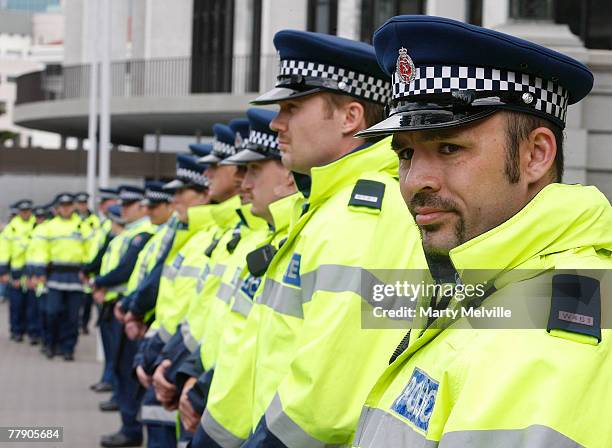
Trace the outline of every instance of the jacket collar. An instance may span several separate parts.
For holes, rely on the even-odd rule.
[[[300,193],[295,193],[278,200],[270,204],[269,207],[273,220],[274,231],[277,233],[284,230],[289,227],[295,204],[302,197]]]
[[[145,217],[140,218],[137,220],[127,224],[126,223],[125,230],[131,230],[146,226],[150,224],[150,220],[148,216],[143,216]]]
[[[221,228],[226,228],[230,226],[236,222],[236,209],[241,208],[241,201],[239,196],[236,195],[221,203],[213,205],[211,207],[212,216],[217,226]]]
[[[204,228],[209,225],[213,224],[212,211],[214,205],[200,205],[198,206],[189,207],[187,210],[188,222],[187,220],[188,227],[192,230],[198,230]]]
[[[254,215],[251,211],[251,205],[250,203],[244,204],[239,208],[235,210],[240,219],[241,223],[247,227],[252,230],[257,230],[264,229],[268,228],[267,222],[263,219],[259,217]]]
[[[382,171],[397,176],[398,170],[398,158],[390,149],[391,136],[370,146],[354,151],[331,163],[320,167],[316,167],[311,170],[312,185],[310,195],[308,199],[311,207],[316,206],[324,202],[342,188],[348,185],[355,184],[365,171]]]
[[[502,272],[519,268],[540,270],[553,268],[545,256],[573,249],[584,247],[612,250],[612,207],[606,198],[597,188],[578,185],[550,184],[540,191],[522,210],[502,224],[451,250],[450,257],[455,268],[463,279],[472,282],[465,270],[486,270],[488,278],[495,278]]]

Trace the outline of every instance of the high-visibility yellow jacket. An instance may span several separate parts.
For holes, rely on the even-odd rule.
[[[208,256],[205,251],[211,244],[219,230],[218,224],[213,217],[214,214],[226,216],[230,221],[235,214],[235,209],[240,205],[240,199],[236,196],[220,204],[193,207],[188,210],[188,229],[182,230],[177,230],[173,247],[166,260],[161,279],[156,307],[156,318],[151,327],[154,331],[158,331],[163,341],[167,342],[175,332],[178,325],[184,317],[190,302],[194,295]],[[180,251],[174,248],[180,243]]]
[[[262,275],[255,276],[246,272],[241,273],[241,281],[238,287],[234,289],[229,305],[229,310],[223,320],[223,333],[218,350],[215,365],[215,373],[210,387],[206,409],[202,417],[201,425],[208,434],[214,434],[216,442],[223,447],[238,447],[244,442],[251,430],[253,367],[253,357],[257,332],[257,323],[249,317],[253,302],[253,298],[262,280]],[[260,247],[269,244],[277,250],[288,233],[289,226],[295,203],[302,200],[301,194],[297,193],[272,203],[269,207],[273,218],[274,226],[268,233],[265,240],[261,242]],[[205,352],[207,348],[203,343],[202,347]]]
[[[125,226],[125,229],[110,242],[106,252],[102,259],[100,271],[100,277],[106,276],[112,271],[116,269],[122,262],[125,263],[124,257],[132,245],[136,245],[139,256],[143,246],[133,239],[144,237],[145,234],[148,237],[155,232],[156,226],[152,225],[148,217],[144,217]],[[113,283],[110,287],[106,288],[105,301],[109,302],[117,299],[119,295],[124,295],[127,291],[129,279],[133,271],[135,264],[128,267],[126,280],[116,284]],[[98,285],[101,282],[97,281]]]
[[[97,254],[98,244],[102,244],[105,240],[106,234],[102,237],[99,231],[101,227],[102,223],[99,217],[95,213],[91,213],[87,216],[81,218],[84,226],[84,230],[86,239],[86,248],[88,256],[92,254],[91,259]],[[99,243],[97,238],[102,238],[102,241]],[[110,221],[108,225],[108,231],[110,231]]]
[[[155,229],[155,233],[140,252],[137,261],[127,284],[126,295],[131,293],[136,290],[138,286],[151,271],[160,259],[166,246],[171,238],[173,238],[176,226],[176,216],[172,216],[167,222],[159,226]]]
[[[493,319],[486,329],[468,315],[425,329],[411,329],[408,347],[383,373],[367,398],[354,441],[354,447],[432,447],[444,448],[467,447],[577,447],[602,448],[612,446],[610,373],[612,369],[612,336],[609,303],[612,299],[612,206],[596,188],[571,185],[551,184],[538,193],[522,210],[502,224],[451,250],[450,258],[463,285],[486,284],[492,293],[482,301],[482,309],[504,306],[526,318],[521,326],[507,327],[503,318]],[[588,321],[599,309],[602,321]],[[600,331],[600,339],[591,333]]]
[[[28,276],[33,276],[35,272],[40,272],[40,270],[46,268],[46,266],[40,264],[41,257],[41,253],[45,248],[45,238],[46,233],[45,228],[50,221],[48,220],[34,226],[32,233],[31,231],[30,240],[26,252],[26,261],[25,274]]]
[[[35,275],[44,275],[48,273],[47,282],[47,287],[51,289],[82,291],[83,287],[79,278],[78,273],[86,259],[86,232],[83,227],[82,219],[75,212],[70,218],[65,219],[60,216],[56,216],[47,223],[41,233],[41,250],[36,252],[31,261],[36,267]]]
[[[362,309],[370,307],[371,291],[362,287],[374,274],[373,270],[426,267],[419,232],[401,196],[397,178],[398,162],[388,138],[370,146],[353,152],[330,164],[311,169],[312,186],[304,212],[292,228],[285,243],[273,259],[252,310],[259,321],[254,366],[253,429],[261,419],[264,424],[260,428],[290,447],[351,443],[363,402],[405,332],[398,330],[362,328]]]
[[[232,298],[246,276],[248,272],[246,268],[246,255],[264,242],[269,233],[269,227],[266,221],[251,214],[249,203],[241,208],[241,215],[242,219],[236,231],[232,230],[222,240],[218,251],[213,258],[209,261],[211,274],[206,279],[204,287],[197,300],[190,309],[186,319],[194,340],[199,341],[202,366],[207,371],[215,366],[220,342],[227,323],[227,318],[232,302]],[[240,231],[240,241],[234,246],[231,242]],[[215,276],[216,271],[222,275]]]
[[[11,272],[11,276],[15,281],[22,277],[26,259],[26,250],[30,241],[30,236],[35,224],[35,217],[31,216],[28,220],[24,220],[17,214],[9,223],[3,233],[0,245],[0,270],[2,273]]]

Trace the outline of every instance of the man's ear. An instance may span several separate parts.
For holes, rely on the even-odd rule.
[[[556,139],[554,133],[549,129],[545,127],[538,127],[531,132],[528,138],[521,146],[523,175],[528,184],[534,184],[539,182],[548,176],[554,177],[554,166],[557,149]]]
[[[358,101],[349,101],[344,105],[342,109],[344,113],[342,125],[342,131],[343,135],[353,135],[357,132],[365,127],[365,113],[364,108]]]

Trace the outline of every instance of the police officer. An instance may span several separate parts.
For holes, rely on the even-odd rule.
[[[366,136],[394,134],[393,147],[400,161],[400,179],[403,196],[421,231],[432,274],[450,272],[450,283],[466,288],[483,284],[486,289],[466,301],[456,294],[446,303],[427,303],[433,309],[486,309],[494,305],[528,308],[528,318],[515,327],[507,327],[500,319],[480,325],[476,319],[440,317],[411,330],[366,400],[353,446],[510,447],[609,447],[612,443],[607,416],[612,414],[608,373],[612,367],[609,319],[602,304],[610,300],[610,288],[612,208],[603,194],[593,187],[560,184],[563,171],[563,134],[568,106],[585,98],[593,84],[593,75],[585,65],[562,54],[506,34],[438,17],[398,16],[385,23],[373,37],[378,60],[394,81],[390,116],[361,134]]]
[[[111,241],[116,234],[124,229],[121,217],[121,207],[117,205],[118,198],[116,189],[106,188],[98,188],[98,209],[100,224],[89,240],[88,249],[88,263],[84,266],[81,277],[82,281],[87,284],[89,280],[99,274],[102,260]],[[110,314],[103,315],[103,305],[97,304],[98,315],[97,324],[103,344],[105,357],[102,375],[99,382],[90,385],[90,389],[96,392],[109,392],[113,390],[111,384],[114,380],[113,361],[107,355],[110,351]],[[112,403],[117,401],[111,399]]]
[[[286,238],[295,202],[302,196],[297,193],[293,175],[281,164],[276,133],[270,130],[269,126],[276,113],[268,110],[251,108],[247,111],[250,127],[250,134],[244,142],[245,149],[221,163],[246,164],[247,170],[242,185],[243,193],[250,198],[252,214],[265,219],[269,226],[265,239],[258,244],[258,249],[246,255],[242,265],[245,272],[240,276],[241,282],[234,290],[223,319],[224,327],[220,340],[215,367],[195,378],[199,370],[195,364],[191,371],[186,367],[180,373],[192,375],[183,388],[179,407],[183,424],[191,431],[198,430],[192,443],[194,447],[205,446],[207,437],[203,432],[214,420],[214,429],[208,427],[208,431],[216,433],[223,431],[246,438],[251,426],[252,400],[248,397],[252,388],[250,361],[244,358],[249,356],[256,337],[255,326],[248,320],[253,298],[272,256]],[[202,426],[198,427],[205,407],[206,417],[202,419]],[[206,350],[206,340],[201,349]]]
[[[17,342],[21,342],[27,330],[27,292],[24,288],[23,277],[23,271],[25,264],[26,249],[29,242],[30,234],[35,224],[35,219],[32,213],[33,204],[31,200],[23,199],[14,204],[17,214],[9,223],[3,234],[3,243],[0,258],[0,273],[3,283],[7,284],[7,292],[10,302],[9,310],[11,339]]]
[[[191,262],[210,245],[210,239],[215,235],[212,230],[214,223],[210,214],[208,190],[208,179],[203,174],[205,166],[197,163],[192,155],[178,154],[177,160],[176,178],[164,186],[166,190],[174,192],[173,201],[179,222],[170,248],[164,259],[159,280],[156,297],[151,301],[151,295],[139,295],[132,301],[129,310],[132,315],[142,321],[154,310],[155,318],[145,339],[141,341],[139,352],[135,358],[134,369],[141,385],[146,389],[141,406],[141,418],[147,429],[147,444],[151,447],[164,447],[176,445],[176,413],[166,411],[155,397],[155,393],[152,383],[152,375],[157,365],[156,361],[161,350],[174,334],[187,306],[187,301],[193,289],[201,267]]]
[[[274,43],[282,60],[276,88],[258,98],[254,104],[279,103],[280,110],[270,127],[277,132],[283,165],[311,178],[311,187],[301,186],[306,199],[301,214],[290,231],[287,240],[273,258],[251,313],[257,313],[259,322],[254,359],[253,414],[253,432],[244,446],[286,446],[293,447],[347,444],[352,438],[360,411],[359,400],[364,399],[393,348],[402,339],[399,331],[361,328],[361,308],[370,306],[360,281],[373,277],[372,269],[425,267],[418,232],[409,214],[399,206],[402,202],[396,177],[397,161],[389,150],[389,139],[373,142],[353,138],[353,134],[374,123],[380,115],[389,93],[388,77],[380,70],[371,45],[322,34],[286,30],[275,34]],[[224,432],[209,434],[217,445],[233,445],[240,441]]]
[[[74,357],[74,351],[78,337],[78,316],[81,305],[83,288],[78,274],[86,258],[86,232],[83,228],[82,221],[74,211],[74,196],[69,193],[59,193],[54,202],[58,214],[46,224],[42,237],[44,241],[40,253],[34,257],[35,268],[33,273],[37,278],[39,283],[46,283],[48,291],[46,310],[50,345],[47,351],[47,357],[52,358],[59,349],[66,361],[72,361]]]
[[[221,278],[228,268],[224,262],[238,246],[243,246],[243,230],[259,225],[266,225],[260,219],[258,224],[250,213],[242,214],[239,186],[245,170],[235,166],[221,166],[219,162],[231,156],[239,149],[235,145],[245,138],[237,138],[236,133],[243,132],[245,136],[249,136],[244,126],[245,119],[231,121],[234,128],[219,123],[213,126],[214,138],[210,155],[200,159],[198,162],[210,165],[205,173],[210,180],[209,195],[212,205],[206,208],[212,219],[210,228],[202,230],[192,237],[180,253],[184,255],[179,274],[189,266],[194,266],[196,275],[191,278],[175,281],[175,294],[181,296],[181,313],[175,313],[175,317],[179,319],[180,325],[161,351],[157,368],[153,377],[156,398],[162,403],[167,410],[176,408],[180,394],[180,385],[176,385],[176,374],[185,358],[198,350],[198,342],[202,336],[204,328],[203,322],[208,318],[207,305],[210,304],[221,284]],[[199,247],[207,247],[203,253]]]
[[[104,355],[104,363],[101,381],[89,387],[95,392],[113,392],[111,397],[107,402],[100,403],[99,408],[103,411],[117,411],[119,408],[117,402],[117,376],[115,366],[113,324],[113,308],[110,302],[101,304],[97,304],[98,310],[98,322]],[[107,242],[104,247],[104,252],[101,257],[104,265],[97,269],[97,273],[105,272],[109,260],[115,250],[111,246],[113,240],[122,233],[125,227],[125,222],[121,215],[121,206],[117,204],[112,204],[106,208],[105,215],[106,222],[111,224],[107,238]],[[87,265],[84,269],[84,272],[89,273],[93,272]],[[86,275],[84,281],[89,282]],[[118,239],[115,244],[121,244]]]
[[[37,345],[41,340],[45,341],[45,316],[46,294],[45,285],[38,282],[34,274],[35,263],[37,251],[41,250],[45,225],[48,221],[49,217],[49,212],[45,206],[37,206],[32,210],[36,221],[30,236],[29,242],[26,251],[24,274],[26,278],[25,287],[27,291],[27,311],[28,333],[30,336],[32,345]],[[43,343],[42,352],[46,351],[44,347],[48,345]]]
[[[85,192],[79,192],[75,194],[75,207],[76,213],[80,216],[89,232],[88,237],[88,245],[95,245],[95,238],[98,230],[101,224],[100,218],[89,209],[88,203],[90,195]],[[83,296],[83,300],[81,312],[81,331],[84,335],[89,333],[88,327],[91,315],[91,310],[93,303],[91,292],[86,290]],[[89,253],[94,249],[88,249]]]
[[[119,186],[118,196],[121,203],[121,215],[126,227],[110,244],[106,255],[107,261],[103,262],[104,268],[101,273],[93,282],[94,300],[106,302],[107,306],[113,308],[127,290],[127,285],[139,255],[155,231],[142,203],[145,191],[139,187],[128,185]],[[122,427],[115,433],[101,438],[101,446],[139,446],[142,442],[142,425],[137,421],[138,403],[135,398],[139,383],[132,377],[131,365],[137,348],[136,343],[125,338],[120,315],[114,315],[112,319],[112,338],[113,346],[111,355],[116,361],[115,367],[117,378],[115,394],[121,415]]]
[[[139,256],[137,263],[128,283],[128,295],[122,299],[120,311],[124,315],[125,333],[132,340],[143,339],[147,327],[144,321],[137,318],[130,310],[133,302],[138,300],[154,300],[158,291],[163,263],[172,245],[178,221],[177,217],[174,213],[174,205],[171,200],[173,196],[169,190],[164,189],[164,183],[155,181],[145,183],[145,198],[143,203],[147,208],[147,212],[153,225],[157,226],[156,233],[149,241]],[[143,318],[150,319],[150,315]],[[146,299],[143,296],[150,297]]]

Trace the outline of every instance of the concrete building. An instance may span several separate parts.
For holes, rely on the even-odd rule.
[[[579,106],[570,106],[566,145],[566,181],[597,185],[612,199],[612,103],[612,13],[605,0],[578,2],[570,0],[174,0],[111,0],[112,110],[111,138],[114,144],[123,144],[165,152],[161,143],[151,149],[151,142],[163,142],[166,136],[192,136],[195,141],[209,135],[214,122],[227,120],[243,112],[251,99],[274,83],[277,65],[272,36],[282,28],[307,29],[368,41],[374,32],[387,18],[400,13],[440,15],[500,30],[541,43],[577,58],[587,64],[595,72],[595,85],[592,93]],[[89,17],[96,0],[64,0],[64,13],[66,19],[62,91],[51,99],[43,84],[15,108],[15,119],[20,125],[80,138],[87,136],[88,81],[91,29]]]

